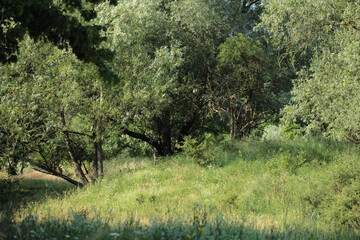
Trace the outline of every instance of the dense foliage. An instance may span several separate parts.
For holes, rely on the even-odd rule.
[[[97,15],[92,5],[100,1],[97,0],[88,0],[85,5],[79,0],[56,1],[40,0],[15,1],[9,0],[0,0],[1,9],[0,20],[0,62],[4,62],[16,60],[15,54],[18,49],[19,41],[23,39],[27,32],[33,40],[42,37],[62,48],[67,48],[69,44],[77,56],[81,59],[94,62],[100,64],[101,58],[106,56],[107,51],[96,49],[104,38],[99,34],[103,26],[85,24]],[[82,17],[80,19],[73,16],[75,12]]]
[[[228,116],[230,123],[230,138],[240,138],[248,135],[261,123],[260,119],[267,119],[275,114],[279,110],[281,105],[280,95],[286,88],[286,84],[280,79],[280,72],[277,68],[273,49],[268,49],[265,44],[246,35],[238,34],[240,35],[229,38],[219,47],[220,51],[217,58],[218,60],[217,70],[219,75],[215,84],[215,90],[211,100],[215,103],[215,110],[223,112]]]
[[[282,121],[286,130],[301,127],[300,133],[323,133],[327,136],[348,139],[359,144],[359,87],[359,1],[306,1],[302,3],[295,1],[217,1],[200,0],[162,1],[28,1],[16,4],[12,1],[2,1],[1,30],[1,62],[0,114],[1,122],[0,167],[6,167],[10,174],[15,174],[29,163],[41,171],[59,176],[77,185],[82,185],[103,176],[103,159],[117,154],[126,148],[133,153],[154,154],[154,159],[183,151],[189,147],[200,149],[210,139],[217,139],[225,133],[230,133],[231,139],[249,136],[260,136],[267,125],[281,122],[279,112],[283,108]],[[69,163],[73,164],[77,177],[62,172],[62,167]],[[202,165],[208,162],[203,156]],[[44,21],[51,17],[54,21]]]
[[[359,106],[360,94],[360,14],[360,1],[334,1],[330,0],[316,1],[290,1],[265,1],[264,6],[265,12],[263,13],[261,26],[273,34],[272,38],[279,46],[285,50],[285,55],[290,55],[293,62],[304,62],[303,56],[308,56],[308,64],[300,65],[298,76],[294,81],[293,97],[290,105],[285,108],[285,122],[290,125],[301,124],[307,133],[320,132],[339,138],[345,137],[356,143],[360,143],[360,110]]]
[[[15,167],[18,161],[29,162],[52,174],[71,180],[63,174],[59,164],[72,160],[76,169],[77,173],[83,183],[89,182],[82,169],[86,170],[85,163],[94,160],[94,178],[102,174],[102,145],[103,125],[101,119],[102,114],[103,84],[94,66],[80,62],[68,52],[59,50],[48,44],[40,43],[36,44],[28,38],[21,45],[17,63],[7,65],[2,68],[5,74],[1,76],[2,84],[1,94],[2,98],[1,107],[3,150],[0,157],[3,161],[8,161],[9,173],[16,173]],[[89,146],[90,142],[95,147]]]
[[[360,119],[360,0],[328,0],[118,0],[0,0],[0,239],[86,238],[97,239],[214,239],[359,239],[360,211],[360,167],[359,163]],[[49,198],[66,191],[63,198]],[[39,176],[48,180],[35,180]]]

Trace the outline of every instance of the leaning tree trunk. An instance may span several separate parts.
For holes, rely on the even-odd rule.
[[[65,139],[65,141],[68,151],[69,156],[73,163],[75,167],[77,173],[80,177],[81,181],[85,184],[89,182],[81,168],[81,167],[80,163],[76,160],[75,154],[71,145],[70,140],[69,133],[66,131],[62,131]],[[64,109],[62,108],[60,112],[61,120],[63,126],[65,129],[66,123]]]
[[[81,187],[85,185],[63,174],[61,170],[59,171],[58,171],[52,167],[45,164],[40,163],[35,161],[30,158],[27,158],[28,162],[35,166],[39,168],[40,169],[34,168],[34,170],[35,170],[45,174],[53,175],[54,176],[59,177],[78,187]],[[43,158],[45,161],[45,156],[39,152],[40,154]]]

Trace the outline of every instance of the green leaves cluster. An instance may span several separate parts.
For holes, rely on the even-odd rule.
[[[195,133],[209,118],[206,103],[208,99],[207,85],[213,78],[219,44],[225,40],[230,32],[224,17],[216,12],[216,8],[206,1],[195,1],[191,0],[177,1],[158,1],[122,1],[116,7],[105,3],[99,6],[99,22],[106,25],[108,29],[106,33],[109,39],[107,47],[113,50],[117,53],[113,62],[113,67],[122,81],[122,86],[118,96],[118,107],[111,112],[112,118],[118,120],[119,125],[128,135],[146,142],[156,149],[162,156],[174,153],[176,144],[183,141],[184,137]]]
[[[89,24],[89,20],[93,19],[96,15],[92,5],[100,1],[94,0],[85,1],[77,0],[63,1],[33,0],[19,1],[5,0],[1,0],[0,29],[0,62],[4,63],[10,61],[16,60],[16,53],[19,43],[27,33],[33,39],[45,38],[46,40],[55,44],[61,48],[66,48],[70,45],[74,53],[81,59],[86,61],[95,63],[99,66],[103,64],[103,59],[107,58],[111,55],[108,50],[99,48],[100,43],[104,40],[100,33],[104,27],[102,26]]]
[[[7,155],[1,157],[15,162],[14,157],[35,163],[47,171],[59,171],[56,167],[62,162],[72,162],[78,175],[84,183],[102,174],[101,165],[104,155],[117,153],[125,146],[162,156],[169,155],[182,150],[187,139],[201,140],[208,133],[217,134],[229,131],[232,138],[246,136],[266,121],[276,116],[283,103],[283,94],[287,89],[288,77],[280,72],[276,64],[276,52],[260,31],[256,33],[251,28],[259,21],[260,1],[222,1],[192,0],[170,1],[157,0],[151,1],[140,0],[136,1],[119,1],[116,5],[109,2],[91,1],[49,1],[45,3],[29,1],[17,6],[6,0],[6,8],[18,7],[19,13],[12,12],[3,18],[10,24],[2,29],[8,33],[19,27],[20,44],[17,40],[14,48],[3,45],[10,50],[5,57],[11,58],[14,49],[19,45],[18,62],[1,66],[1,118],[10,120],[1,125],[1,132],[5,137],[1,145]],[[55,13],[54,21],[41,27],[34,24]],[[104,48],[114,53],[110,61],[105,62]],[[36,18],[35,9],[45,14]],[[58,26],[59,21],[63,21],[64,26]]]
[[[49,44],[41,43],[35,43],[29,37],[21,43],[17,62],[0,67],[4,73],[1,77],[0,105],[1,115],[1,125],[4,142],[2,146],[4,150],[0,157],[3,161],[14,162],[15,168],[18,160],[29,162],[55,175],[60,175],[62,171],[58,164],[73,161],[81,166],[76,170],[82,172],[81,168],[92,154],[92,148],[89,144],[101,137],[98,128],[102,110],[100,98],[103,83],[94,66],[90,64],[85,64],[76,59],[74,55],[67,51],[58,49]],[[69,157],[68,152],[72,152],[73,157]],[[73,134],[70,138],[69,133]]]
[[[266,44],[252,38],[243,34],[229,38],[219,47],[220,52],[217,58],[218,62],[217,67],[217,71],[219,75],[216,83],[217,89],[214,100],[216,108],[228,115],[230,120],[230,138],[236,138],[241,137],[250,133],[252,129],[256,127],[262,122],[261,120],[268,118],[278,111],[281,105],[279,95],[282,91],[286,90],[286,85],[281,84],[280,76],[280,72],[277,68],[274,52],[271,48],[267,48]]]
[[[284,110],[286,123],[302,123],[307,133],[320,132],[336,137],[345,137],[358,144],[360,139],[359,103],[360,97],[359,93],[360,81],[359,77],[360,69],[360,20],[359,16],[360,6],[359,1],[334,1],[330,0],[316,1],[305,1],[301,2],[289,0],[290,1],[267,1],[264,5],[265,11],[262,17],[262,22],[260,26],[265,28],[273,34],[273,40],[289,54],[294,57],[293,61],[298,61],[297,56],[311,52],[312,56],[309,66],[298,72],[298,78],[294,80],[294,86],[292,103]]]

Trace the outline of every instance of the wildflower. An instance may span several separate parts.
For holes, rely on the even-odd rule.
[[[302,217],[298,216],[296,217],[299,219]]]
[[[191,237],[191,235],[187,234],[186,237],[190,239]]]
[[[200,227],[197,229],[201,232],[204,232],[206,230],[204,228]]]
[[[65,238],[70,238],[70,236],[69,235],[65,235]]]

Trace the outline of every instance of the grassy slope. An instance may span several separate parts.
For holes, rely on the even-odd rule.
[[[103,221],[98,227],[104,230],[109,238],[109,232],[115,232],[110,238],[116,238],[117,234],[123,233],[121,238],[125,238],[124,232],[132,218],[139,221],[130,236],[129,240],[140,234],[141,238],[148,235],[156,238],[159,231],[169,234],[169,238],[205,238],[207,232],[214,238],[226,238],[225,233],[236,239],[240,229],[245,229],[249,232],[246,238],[262,239],[274,237],[286,239],[290,236],[297,238],[358,238],[359,211],[360,189],[359,175],[360,171],[360,155],[356,149],[343,144],[312,140],[308,141],[299,140],[283,142],[258,142],[244,141],[232,144],[226,143],[209,147],[213,160],[209,166],[203,168],[184,156],[177,156],[163,160],[155,164],[150,159],[117,158],[106,164],[106,178],[95,184],[89,185],[82,189],[69,190],[61,197],[45,199],[22,209],[22,214],[18,215],[19,222],[28,211],[48,223],[50,218],[65,219],[62,225],[73,226],[67,221],[75,216],[76,222],[81,225],[81,219],[91,219]],[[224,221],[221,228],[224,233],[212,232],[220,218]],[[155,222],[159,224],[153,230],[150,226]],[[83,233],[94,237],[90,232]],[[106,221],[106,226],[100,225]]]

